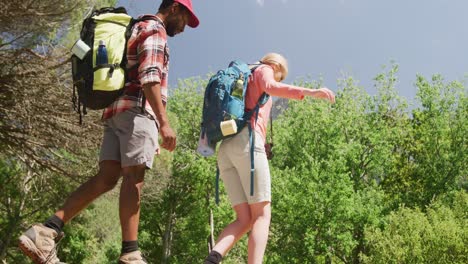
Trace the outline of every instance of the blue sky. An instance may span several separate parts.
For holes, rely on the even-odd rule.
[[[178,79],[205,75],[227,66],[228,62],[233,59],[241,59],[247,62],[256,61],[266,53],[273,51],[281,53],[288,59],[290,73],[285,82],[290,83],[297,79],[309,76],[313,79],[323,78],[324,85],[335,91],[337,90],[337,80],[345,73],[353,76],[370,94],[375,94],[373,78],[382,70],[382,65],[389,65],[392,60],[400,65],[398,89],[400,95],[412,99],[417,91],[413,84],[418,73],[428,77],[436,73],[442,74],[446,80],[463,80],[468,70],[468,0],[266,0],[193,0],[194,8],[200,20],[200,27],[193,29],[187,27],[184,33],[168,39],[171,51],[170,86],[176,85]],[[155,14],[161,0],[118,0],[118,6],[125,6],[131,15]]]

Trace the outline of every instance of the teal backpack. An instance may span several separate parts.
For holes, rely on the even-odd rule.
[[[257,120],[259,108],[267,102],[270,96],[264,92],[254,108],[249,111],[245,110],[245,97],[248,86],[248,81],[253,72],[260,64],[255,64],[249,65],[239,60],[233,60],[226,69],[219,71],[211,77],[205,89],[203,111],[200,137],[215,149],[217,143],[222,140],[233,136],[240,132],[247,125],[249,129],[249,138],[251,162],[251,178],[250,195],[253,195],[254,189],[254,154],[255,138],[250,122],[252,115],[256,116],[255,120]],[[237,132],[226,136],[222,134],[221,126],[221,122],[233,120],[237,128]],[[216,203],[219,203],[219,168],[217,168],[216,179]],[[198,150],[202,156],[208,156],[214,154]]]

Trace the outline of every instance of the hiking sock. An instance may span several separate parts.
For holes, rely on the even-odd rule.
[[[56,215],[52,215],[44,224],[44,226],[54,229],[57,233],[58,234],[60,234],[61,233],[64,226],[64,222],[58,217]]]
[[[138,241],[136,240],[134,241],[122,241],[122,247],[121,254],[129,253],[138,250]]]
[[[220,263],[222,259],[222,255],[216,251],[212,250],[209,254],[208,256],[205,260],[204,264],[218,264]]]

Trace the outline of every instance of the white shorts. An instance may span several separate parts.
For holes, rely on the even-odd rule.
[[[251,167],[249,135],[249,130],[246,126],[240,133],[231,138],[225,139],[221,144],[218,153],[218,165],[220,172],[220,177],[223,181],[228,195],[233,206],[246,202],[250,204],[268,201],[271,202],[271,180],[268,162],[264,147],[264,140],[259,133],[252,131],[255,135],[254,164],[255,168],[254,181],[253,180],[254,188],[253,196],[250,195],[251,177],[250,171]]]
[[[147,114],[142,114],[140,108],[136,107],[120,113],[104,121],[104,134],[100,152],[100,162],[106,160],[112,160],[120,162],[122,168],[137,165],[145,164],[147,169],[151,169],[156,152],[159,147],[158,142],[158,131],[156,123],[152,117]]]

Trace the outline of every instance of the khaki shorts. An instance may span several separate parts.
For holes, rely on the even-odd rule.
[[[239,134],[231,138],[223,140],[218,151],[218,165],[220,172],[220,176],[223,181],[232,205],[233,206],[246,202],[250,204],[267,201],[271,203],[271,181],[269,167],[264,147],[264,141],[260,134],[255,131],[255,138],[254,163],[255,167],[254,182],[254,192],[252,197],[250,193],[251,180],[250,175],[251,162],[250,157],[249,130],[246,126]]]
[[[141,113],[141,109],[138,107],[120,113],[104,121],[104,134],[100,152],[99,162],[106,160],[111,160],[121,162],[121,168],[145,164],[148,170],[152,167],[153,162],[156,152],[159,147],[158,142],[158,129],[155,121],[150,115]]]

